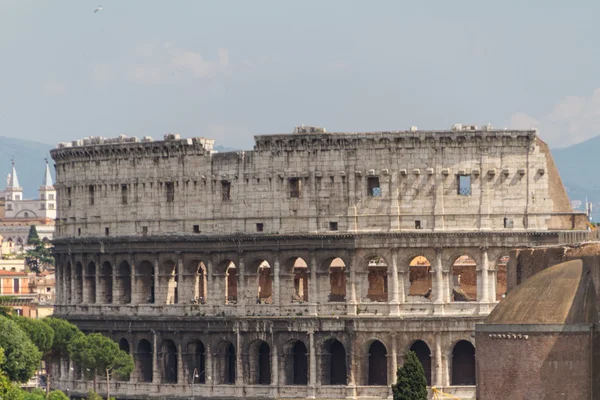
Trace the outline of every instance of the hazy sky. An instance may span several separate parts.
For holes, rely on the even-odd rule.
[[[496,127],[540,128],[541,136],[557,148],[600,134],[600,47],[598,41],[600,1],[528,1],[485,2],[481,1],[281,1],[167,1],[101,0],[103,11],[93,13],[99,2],[84,0],[0,0],[0,135],[25,138],[53,144],[87,136],[113,137],[120,134],[160,137],[167,132],[216,138],[218,144],[251,149],[254,134],[291,132],[296,124],[317,125],[332,131],[398,130],[414,125],[424,129],[447,129],[454,123],[484,124],[490,122]]]

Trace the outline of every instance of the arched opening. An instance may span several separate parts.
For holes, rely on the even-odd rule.
[[[178,359],[177,350],[176,346],[172,340],[164,340],[161,347],[162,365],[162,379],[163,383],[177,383],[177,367]]]
[[[308,381],[308,362],[307,349],[305,345],[302,341],[297,340],[288,343],[284,349],[285,359],[285,369],[286,383],[289,385],[306,385]]]
[[[216,365],[216,382],[222,384],[235,384],[236,378],[236,352],[235,348],[231,342],[223,342],[218,348],[215,361]]]
[[[323,384],[326,385],[347,385],[347,375],[346,354],[345,349],[342,343],[335,339],[330,339],[325,344],[322,358]]]
[[[126,261],[122,261],[119,266],[117,273],[117,278],[116,280],[118,293],[120,298],[119,301],[122,304],[127,304],[131,303],[131,269],[129,263]]]
[[[75,268],[75,301],[78,305],[79,304],[83,302],[83,268],[81,263],[77,261]]]
[[[462,255],[455,260],[452,269],[452,297],[453,301],[461,302],[464,301],[477,301],[477,266],[475,261],[468,255]]]
[[[407,283],[408,289],[405,293],[408,293],[409,301],[432,301],[432,279],[431,268],[429,260],[423,256],[417,256],[410,261],[409,268],[409,279]]]
[[[475,365],[475,348],[469,341],[461,340],[455,344],[452,354],[452,376],[451,385],[455,386],[476,385]]]
[[[96,266],[94,262],[90,262],[86,268],[85,285],[87,297],[85,300],[87,304],[94,304],[96,301]]]
[[[250,365],[250,382],[253,384],[267,385],[271,383],[271,355],[270,346],[265,342],[261,340],[255,340],[250,346],[249,352],[251,360]]]
[[[368,385],[387,385],[387,351],[384,345],[376,339],[369,348],[368,380]]]
[[[65,283],[66,299],[68,304],[71,304],[73,300],[72,291],[72,267],[70,262],[67,262],[65,273],[63,278]]]
[[[113,300],[112,298],[113,286],[112,265],[108,262],[103,262],[101,269],[101,273],[99,278],[100,288],[100,299],[99,303],[112,304]]]
[[[225,300],[226,304],[237,304],[238,295],[237,291],[238,285],[238,277],[236,265],[231,261],[227,260],[220,264],[226,266],[224,267],[225,273]]]
[[[386,261],[381,256],[375,256],[368,261],[368,285],[367,298],[372,301],[377,302],[388,302],[388,269]]]
[[[155,300],[154,273],[154,268],[153,264],[148,261],[143,261],[135,268],[136,281],[135,285],[138,298],[138,302],[141,304],[154,304]]]
[[[152,351],[152,347],[149,341],[143,338],[138,344],[137,348],[137,352],[135,360],[135,368],[137,372],[138,378],[137,377],[138,382],[152,382],[153,374],[152,368],[153,364],[152,359],[153,355]]]
[[[416,340],[410,348],[410,351],[413,351],[416,355],[419,361],[423,367],[428,386],[431,386],[431,352],[429,346],[425,342],[421,340]]]
[[[502,300],[505,296],[507,291],[507,266],[510,260],[509,255],[504,255],[499,258],[496,267],[496,300],[498,301]]]
[[[334,258],[330,263],[329,268],[330,287],[329,302],[346,302],[346,266],[344,262],[341,258]]]
[[[258,277],[257,302],[259,304],[272,304],[272,298],[273,294],[272,289],[272,270],[270,264],[266,261],[262,260],[258,266],[258,271],[257,269]]]
[[[205,348],[202,342],[200,340],[189,343],[187,347],[188,361],[188,371],[190,379],[190,383],[194,383],[204,384],[206,381],[206,367]]]
[[[166,304],[178,304],[178,282],[179,278],[177,272],[177,267],[176,263],[170,260],[164,262],[162,267],[164,275],[160,277],[161,281],[161,287],[167,287],[167,291]]]
[[[188,268],[188,276],[191,275],[193,284],[193,296],[191,302],[194,304],[206,304],[207,298],[207,270],[205,264],[200,261],[194,260],[189,263]]]
[[[308,267],[305,261],[301,258],[297,258],[294,262],[293,267],[293,291],[292,302],[301,303],[308,301]]]
[[[119,345],[120,350],[124,351],[128,354],[130,354],[130,346],[128,340],[124,338],[121,338],[118,343]],[[129,381],[130,379],[129,373],[127,376],[119,377],[118,376],[118,380],[123,381]]]

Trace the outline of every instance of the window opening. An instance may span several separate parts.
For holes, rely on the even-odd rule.
[[[458,195],[467,196],[471,195],[471,176],[469,175],[458,175]]]
[[[200,230],[199,225],[193,225],[193,233],[200,233]]]
[[[128,202],[128,188],[126,184],[122,184],[121,186],[122,204],[126,205]]]
[[[166,201],[169,202],[173,202],[174,200],[174,186],[173,182],[167,182],[165,183],[166,187]]]
[[[338,229],[338,222],[329,222],[329,230],[332,231],[337,231]]]
[[[293,198],[300,198],[302,193],[301,194],[302,188],[302,182],[300,178],[290,178],[289,180],[290,192],[290,197]]]
[[[256,231],[259,232],[263,232],[264,228],[264,224],[262,223],[257,223],[256,226]]]
[[[95,189],[93,185],[90,185],[89,188],[89,203],[90,205],[94,205],[95,199]]]
[[[228,201],[230,200],[230,196],[231,184],[229,181],[221,181],[222,189],[222,200],[224,201]]]
[[[380,197],[382,192],[379,180],[379,177],[368,177],[367,182],[367,191],[368,196],[375,197]]]

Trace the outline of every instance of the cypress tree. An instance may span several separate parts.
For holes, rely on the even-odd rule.
[[[397,380],[396,384],[392,385],[394,400],[427,400],[427,383],[424,370],[414,351],[409,351],[406,353],[404,365],[397,370]]]

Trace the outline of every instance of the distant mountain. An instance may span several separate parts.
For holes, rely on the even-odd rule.
[[[213,147],[213,150],[220,152],[228,152],[233,151],[237,151],[240,150],[232,147],[230,147],[221,145],[217,145]]]
[[[48,152],[53,146],[43,143],[21,139],[0,136],[0,190],[4,190],[6,183],[6,177],[11,171],[11,160],[14,158],[18,179],[23,191],[25,198],[35,198],[38,194],[38,189],[42,182],[44,176],[45,168],[44,158],[47,158],[50,164],[54,180],[54,172],[53,163]]]
[[[552,154],[570,198],[571,199],[585,201],[586,196],[600,211],[600,179],[598,179],[598,171],[600,166],[598,162],[600,154],[600,135],[583,142],[565,148],[553,149]]]

